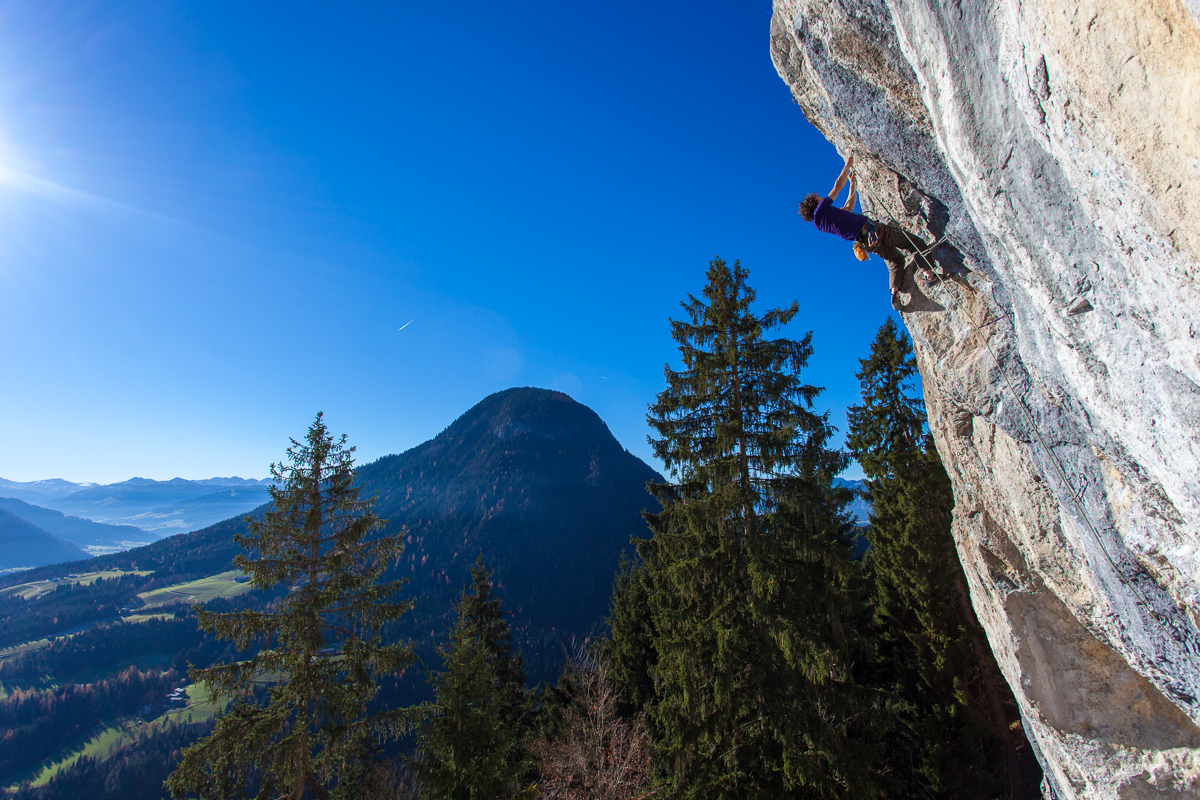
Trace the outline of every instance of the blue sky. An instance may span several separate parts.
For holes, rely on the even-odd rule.
[[[113,482],[131,477],[261,477],[320,409],[367,461],[426,441],[486,394],[517,384],[562,389],[598,412],[625,447],[649,461],[645,412],[674,353],[667,323],[688,291],[699,292],[710,257],[743,260],[764,309],[799,299],[802,309],[788,334],[813,330],[815,352],[804,378],[827,389],[818,404],[845,433],[844,407],[859,398],[854,370],[889,311],[884,264],[856,262],[846,245],[800,221],[795,205],[809,190],[828,191],[842,163],[834,150],[806,121],[770,62],[767,0],[606,3],[426,1],[386,3],[70,2],[0,2],[0,371],[0,477]]]

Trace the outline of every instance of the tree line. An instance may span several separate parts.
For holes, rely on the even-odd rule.
[[[139,591],[144,580],[134,574],[109,578],[100,578],[89,584],[63,583],[33,599],[27,600],[17,595],[0,596],[0,648],[39,638],[82,624],[109,617],[116,617],[122,604]]]
[[[372,537],[382,523],[354,483],[352,448],[330,434],[321,415],[273,471],[272,509],[236,537],[245,552],[236,562],[261,592],[283,588],[275,601],[257,608],[199,610],[199,624],[241,654],[192,672],[230,706],[203,739],[173,754],[167,786],[174,797],[409,798],[978,798],[1038,797],[1039,769],[1020,729],[1019,715],[972,610],[950,530],[954,496],[927,429],[910,342],[889,319],[879,331],[858,372],[863,401],[850,409],[845,452],[830,446],[835,427],[815,407],[822,390],[801,380],[813,351],[811,333],[797,340],[771,334],[796,319],[798,304],[758,314],[745,267],[712,260],[703,292],[684,301],[682,317],[669,323],[681,359],[648,412],[652,446],[670,475],[649,487],[662,510],[646,514],[649,530],[615,578],[607,636],[578,646],[556,685],[527,690],[524,665],[482,555],[456,605],[455,622],[427,677],[434,699],[407,709],[378,702],[380,685],[418,666],[411,645],[384,635],[412,606],[401,598],[403,581],[380,582],[385,569],[402,558],[405,536]],[[833,485],[852,457],[862,466],[872,512],[867,555],[855,560],[849,490]]]
[[[230,643],[207,634],[199,628],[195,611],[190,605],[176,608],[167,615],[132,622],[120,621],[98,625],[71,636],[57,639],[45,647],[24,652],[0,662],[0,681],[63,681],[83,674],[106,673],[143,659],[168,656],[174,669],[181,675],[186,674],[190,666],[207,666],[220,660],[227,661],[241,655]],[[204,604],[212,611],[232,610],[239,607],[260,608],[271,600],[260,593],[249,593],[235,599],[217,598]]]

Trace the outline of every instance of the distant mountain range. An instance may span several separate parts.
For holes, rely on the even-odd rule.
[[[113,525],[131,525],[160,537],[199,529],[253,509],[269,500],[269,482],[234,478],[194,481],[178,478],[167,481],[134,478],[120,483],[88,487],[68,495],[41,503],[44,507],[92,520]]]
[[[176,479],[165,481],[137,478],[114,484],[78,484],[59,479],[25,482],[18,482],[0,479],[0,497],[21,501],[29,505],[112,526],[137,528],[141,532],[92,530],[88,542],[78,541],[65,533],[56,534],[87,547],[120,549],[168,535],[196,530],[255,508],[269,499],[269,481],[233,477],[199,480]],[[14,508],[9,510],[42,526],[42,521],[33,519]]]
[[[869,516],[872,510],[870,505],[860,496],[856,494],[855,499],[847,508],[855,518],[857,525],[862,526],[869,525]],[[863,489],[865,485],[864,480],[850,480],[837,478],[833,481],[835,485],[851,489],[857,492]]]
[[[75,483],[60,479],[53,479],[25,482],[17,482],[0,478],[0,496],[16,498],[32,504],[41,504],[96,485],[92,483]]]
[[[37,526],[49,533],[84,549],[92,556],[101,555],[147,544],[158,538],[137,527],[109,525],[74,516],[69,516],[57,511],[30,504],[14,498],[0,498],[0,508]],[[54,562],[40,560],[37,565]]]

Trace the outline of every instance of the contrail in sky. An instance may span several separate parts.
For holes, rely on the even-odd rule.
[[[411,320],[403,326],[402,325],[399,329],[400,332],[413,323],[415,319]]]

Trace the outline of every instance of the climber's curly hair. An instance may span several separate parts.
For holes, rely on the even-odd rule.
[[[817,193],[810,193],[799,205],[799,215],[807,222],[813,222],[815,210],[821,199]]]

